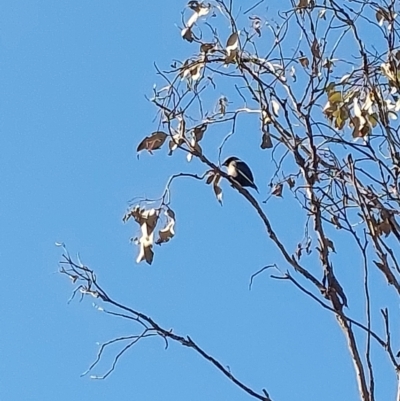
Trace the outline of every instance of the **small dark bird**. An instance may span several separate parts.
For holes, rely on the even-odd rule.
[[[253,175],[248,165],[244,162],[238,158],[233,156],[228,158],[223,162],[223,166],[227,166],[227,174],[235,180],[239,184],[243,187],[249,187],[254,188],[258,193],[258,189],[254,182]]]

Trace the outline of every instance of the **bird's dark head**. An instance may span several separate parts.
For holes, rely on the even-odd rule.
[[[232,156],[228,158],[223,162],[222,166],[227,166],[225,167],[229,166],[230,163],[234,161],[238,161],[239,159],[239,158]]]

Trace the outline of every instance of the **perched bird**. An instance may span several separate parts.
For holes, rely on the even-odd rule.
[[[244,162],[238,158],[233,156],[228,158],[223,162],[223,166],[227,167],[227,174],[235,180],[239,184],[244,187],[249,187],[254,188],[258,193],[258,189],[254,182],[253,175],[248,165]]]

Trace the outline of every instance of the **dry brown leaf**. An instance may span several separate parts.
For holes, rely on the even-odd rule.
[[[226,111],[228,103],[228,99],[224,96],[223,96],[218,99],[219,110],[220,113],[223,117],[226,113]]]
[[[382,26],[382,24],[384,20],[384,16],[380,9],[378,9],[375,15],[376,19],[380,26],[381,24]]]
[[[301,56],[298,60],[302,66],[303,67],[306,69],[309,67],[309,59],[305,56]]]
[[[196,12],[198,11],[200,5],[198,1],[192,0],[190,1],[189,1],[187,5],[188,5],[189,8]]]
[[[205,123],[203,123],[197,126],[193,129],[193,134],[196,139],[197,142],[200,142],[203,138],[203,136],[207,128],[207,124]]]
[[[290,189],[292,189],[293,188],[295,184],[295,180],[291,177],[289,177],[286,181]]]
[[[261,145],[260,144],[261,149],[269,149],[273,147],[272,139],[271,138],[270,134],[266,131],[264,131],[262,136],[262,140]]]
[[[191,28],[192,27],[186,27],[182,29],[181,34],[182,38],[191,43],[192,41],[193,43],[194,37]]]
[[[192,1],[188,3],[189,8],[191,8],[194,12],[190,17],[186,23],[184,28],[181,33],[182,37],[190,42],[194,41],[193,40],[193,35],[191,31],[191,29],[197,21],[199,17],[206,15],[207,15],[210,10],[210,9],[209,5],[204,3],[200,3],[196,1]]]
[[[377,230],[378,235],[386,234],[385,235],[386,237],[390,234],[391,230],[391,226],[388,220],[386,218],[385,220],[379,223],[376,228]]]
[[[330,73],[333,72],[332,68],[334,65],[333,59],[325,59],[322,65],[322,67],[328,69],[328,70]]]
[[[292,65],[289,72],[290,76],[292,77],[294,82],[298,81],[297,80],[295,67]]]
[[[302,15],[303,14],[305,9],[312,9],[315,5],[315,0],[299,0],[299,2],[295,8],[298,13]]]
[[[205,15],[209,12],[210,8],[210,5],[206,3],[202,2],[194,1],[193,0],[188,2],[188,7],[200,15]]]
[[[255,16],[256,17],[250,17],[250,19],[252,22],[252,27],[258,35],[260,38],[261,36],[261,19],[259,17]]]
[[[334,224],[337,229],[341,229],[342,227],[339,220],[338,216],[334,215],[331,218],[331,222]]]
[[[123,221],[125,222],[131,218],[133,218],[140,225],[141,229],[141,236],[138,240],[139,248],[139,254],[136,261],[139,263],[144,260],[149,264],[151,264],[153,259],[154,254],[152,250],[154,238],[154,230],[156,226],[158,219],[159,212],[155,209],[142,209],[138,206],[133,208],[124,216]]]
[[[295,254],[296,254],[297,259],[300,260],[300,259],[302,255],[302,247],[301,243],[298,243]]]
[[[175,213],[170,209],[165,210],[165,214],[167,217],[167,222],[166,226],[162,229],[159,230],[159,237],[156,242],[157,245],[167,242],[175,235],[174,227],[175,225]]]
[[[352,134],[353,138],[358,138],[363,136],[360,130],[360,120],[358,117],[354,117],[350,119],[350,124],[353,128],[353,130]]]
[[[272,191],[272,195],[282,197],[283,185],[282,183],[279,183],[274,186]]]
[[[210,172],[209,170],[208,176],[206,180],[206,184],[208,185],[212,183],[215,177],[215,172],[211,170]]]
[[[216,173],[214,176],[213,185],[213,189],[217,199],[220,204],[222,205],[222,190],[219,184],[221,178],[220,174]]]
[[[305,249],[307,254],[310,255],[312,251],[311,249],[312,243],[312,241],[310,237],[309,238],[308,236],[307,241]]]
[[[381,7],[379,7],[375,15],[377,21],[380,26],[382,26],[385,21],[389,22],[391,20],[391,16],[390,12]]]
[[[152,249],[152,245],[149,241],[142,237],[139,242],[139,254],[136,260],[137,264],[144,260],[149,264],[151,265],[153,260],[154,254],[153,250]]]
[[[190,151],[187,155],[187,161],[190,162],[195,155],[201,155],[202,153],[202,149],[200,145],[197,142],[195,138],[192,138],[191,143],[191,153]]]
[[[184,139],[180,133],[173,135],[170,141],[169,142],[169,151],[168,155],[171,156],[174,150],[175,150],[184,143]]]
[[[239,31],[231,34],[227,40],[225,49],[228,57],[234,52],[237,52],[239,45]]]
[[[215,51],[215,44],[213,43],[202,43],[200,47],[200,52],[205,53],[211,53]]]
[[[190,78],[194,81],[198,80],[201,76],[201,73],[204,67],[204,62],[196,60],[185,60],[185,62],[184,63],[180,69],[180,76],[183,81],[186,78]]]
[[[333,241],[328,238],[325,237],[325,245],[329,248],[334,252],[336,253]]]
[[[155,131],[157,132],[153,132],[150,136],[145,137],[139,144],[137,148],[137,152],[139,152],[143,150],[147,150],[151,155],[153,151],[159,149],[164,143],[168,135],[165,133],[161,131]]]

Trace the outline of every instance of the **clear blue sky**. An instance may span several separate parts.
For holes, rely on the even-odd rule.
[[[174,184],[172,206],[177,215],[176,239],[156,250],[153,266],[135,264],[137,249],[128,242],[137,229],[131,224],[123,225],[121,220],[130,199],[138,195],[159,196],[169,175],[181,169],[201,171],[199,164],[188,165],[183,156],[167,157],[165,149],[152,156],[144,153],[138,161],[134,152],[139,141],[153,130],[154,108],[144,99],[156,81],[153,62],[168,67],[170,59],[190,56],[194,50],[180,38],[178,27],[185,2],[173,0],[166,2],[46,0],[15,0],[0,3],[0,317],[0,401],[44,401],[81,399],[102,401],[205,400],[246,400],[251,399],[192,351],[173,344],[165,351],[163,341],[156,339],[143,340],[123,357],[116,371],[105,382],[79,376],[95,358],[99,342],[135,332],[128,324],[100,313],[92,305],[93,299],[66,304],[73,288],[65,278],[57,274],[61,250],[53,244],[64,241],[72,254],[79,252],[82,260],[97,272],[99,281],[116,299],[148,314],[164,327],[191,337],[248,385],[259,391],[265,387],[274,400],[358,400],[351,359],[347,355],[344,339],[333,317],[286,283],[272,280],[266,275],[259,277],[250,292],[248,286],[250,274],[277,259],[277,253],[252,209],[225,182],[223,208],[217,203],[210,189],[201,183],[183,179]],[[266,194],[268,155],[258,150],[259,136],[249,136],[245,146],[232,141],[227,150],[249,159],[255,148],[258,153],[252,166],[258,185]],[[294,249],[301,232],[279,198],[266,206],[274,224],[281,224],[280,232]],[[378,394],[394,397],[393,377],[387,377],[387,388],[378,388]],[[93,373],[101,374],[107,370],[113,355],[111,351]]]

